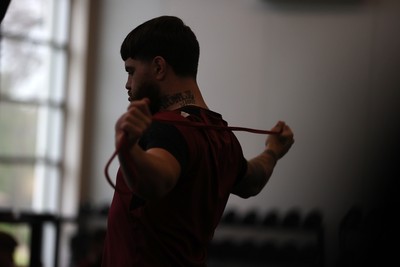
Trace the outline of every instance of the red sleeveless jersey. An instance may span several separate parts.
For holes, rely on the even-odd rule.
[[[163,199],[148,201],[144,201],[131,192],[125,183],[120,170],[117,175],[116,187],[108,217],[107,233],[103,256],[103,267],[115,267],[136,266],[145,267],[170,266],[177,267],[206,266],[207,249],[222,215],[232,189],[234,185],[246,172],[247,164],[240,145],[234,134],[228,130],[219,130],[201,129],[179,125],[175,125],[176,130],[180,133],[174,136],[187,147],[187,158],[178,161],[185,160],[185,165],[182,169],[181,175],[175,187]],[[212,125],[227,126],[225,122],[220,115],[214,112],[196,107],[188,106],[176,111],[162,112],[155,114],[155,118],[178,121],[194,121]],[[142,144],[142,148],[146,149],[146,144]],[[158,146],[156,141],[153,146]]]

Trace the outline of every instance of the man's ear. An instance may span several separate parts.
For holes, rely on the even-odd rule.
[[[167,63],[165,59],[161,56],[155,56],[152,62],[152,69],[155,76],[157,80],[162,80],[164,79],[167,72]]]

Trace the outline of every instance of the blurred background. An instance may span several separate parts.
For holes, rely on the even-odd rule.
[[[9,251],[18,266],[98,266],[108,209],[113,193],[104,176],[104,166],[114,150],[114,124],[128,105],[125,83],[127,78],[119,52],[120,45],[129,31],[146,20],[162,15],[176,15],[191,27],[200,42],[200,56],[198,82],[209,107],[223,115],[230,125],[264,129],[269,129],[279,120],[285,120],[294,131],[296,142],[289,154],[279,162],[273,176],[261,194],[245,201],[232,195],[210,251],[209,266],[383,266],[394,259],[399,248],[399,211],[400,62],[400,2],[396,0],[69,0],[11,0],[0,29],[0,230],[5,235],[0,240],[1,253]],[[262,152],[265,137],[246,133],[237,133],[247,158]],[[114,161],[109,172],[114,176],[118,166]]]

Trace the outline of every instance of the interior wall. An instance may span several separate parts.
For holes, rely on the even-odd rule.
[[[119,53],[120,44],[130,30],[146,20],[164,14],[179,16],[191,27],[198,37],[201,49],[198,82],[209,108],[221,113],[231,125],[269,129],[279,120],[285,120],[294,131],[296,142],[289,154],[279,162],[273,176],[262,193],[246,201],[233,196],[227,206],[243,212],[250,209],[256,209],[262,212],[274,208],[284,211],[296,207],[306,211],[316,208],[322,211],[327,229],[328,255],[333,262],[338,223],[345,213],[354,204],[369,205],[386,192],[384,188],[392,182],[396,167],[399,130],[398,120],[400,96],[400,82],[398,72],[400,68],[400,2],[395,0],[367,1],[307,1],[243,0],[112,0],[99,0],[96,8],[97,14],[95,49],[91,65],[93,79],[90,91],[90,128],[86,135],[84,181],[82,200],[98,205],[110,204],[113,192],[105,180],[103,169],[114,148],[114,123],[128,105],[125,83],[127,77]],[[246,133],[237,133],[247,158],[262,152],[265,137]],[[117,167],[115,161],[110,172],[114,175]]]

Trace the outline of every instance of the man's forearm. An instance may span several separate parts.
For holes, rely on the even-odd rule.
[[[278,159],[275,153],[271,150],[267,149],[262,153],[258,156],[254,158],[249,161],[249,166],[251,169],[253,177],[254,176],[253,180],[254,180],[256,185],[254,195],[259,194],[268,181],[272,174]]]
[[[262,190],[268,181],[272,174],[275,166],[277,162],[277,158],[275,154],[272,150],[267,149],[262,153],[256,157],[248,161],[248,166],[247,171],[245,176],[240,183],[236,186],[232,192],[233,193],[243,198],[247,198],[259,194]]]

